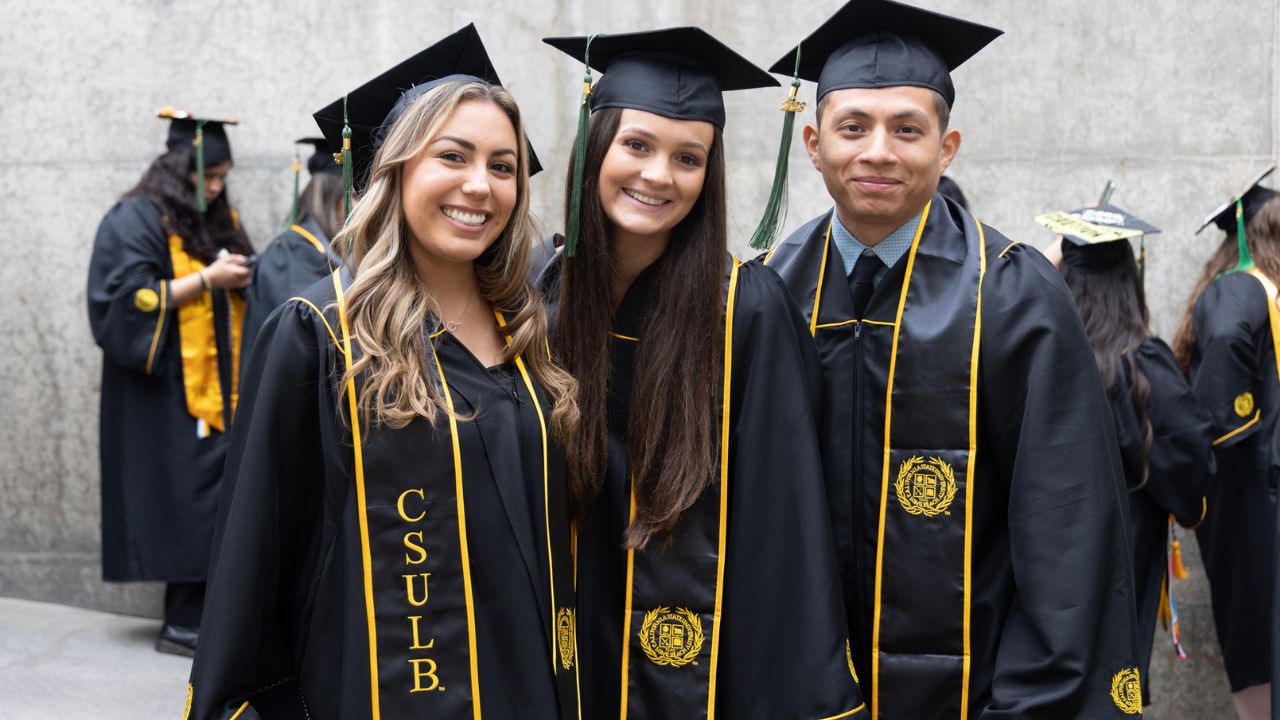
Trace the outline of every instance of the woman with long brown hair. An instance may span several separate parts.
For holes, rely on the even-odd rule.
[[[1159,231],[1116,206],[1104,205],[1045,216],[1042,222],[1065,235],[1050,254],[1076,304],[1110,404],[1129,492],[1130,527],[1139,627],[1138,663],[1144,704],[1150,702],[1147,678],[1157,619],[1164,617],[1175,652],[1182,654],[1172,580],[1184,569],[1174,523],[1193,529],[1203,520],[1213,465],[1211,420],[1185,381],[1170,348],[1151,332],[1142,278],[1128,237],[1134,232],[1151,234]]]
[[[585,717],[832,718],[857,717],[863,706],[851,662],[815,429],[818,403],[816,357],[800,318],[775,273],[756,263],[743,264],[727,254],[723,91],[773,85],[777,82],[697,27],[545,41],[605,74],[586,96],[566,199],[567,244],[543,276],[544,291],[559,302],[552,351],[579,382],[581,420],[567,447],[569,496],[575,528],[582,701]]]
[[[193,667],[190,717],[343,718],[578,718],[573,585],[560,441],[577,423],[573,380],[549,361],[545,308],[525,269],[532,235],[528,176],[536,167],[515,101],[500,84],[473,26],[467,26],[317,113],[315,118],[360,180],[361,196],[336,240],[344,269],[283,304],[265,323],[246,378],[245,405],[229,456],[201,647]]]
[[[1271,628],[1273,554],[1276,520],[1269,489],[1277,480],[1272,457],[1280,412],[1280,382],[1276,362],[1277,295],[1275,282],[1280,281],[1280,196],[1259,184],[1275,167],[1256,178],[1245,191],[1211,215],[1201,228],[1214,224],[1225,232],[1223,240],[1206,265],[1190,299],[1174,342],[1174,351],[1196,394],[1212,416],[1217,470],[1206,519],[1196,533],[1209,580],[1216,629],[1238,714],[1244,720],[1270,717],[1270,635],[1264,630]]]
[[[246,306],[242,291],[251,278],[245,263],[253,251],[225,191],[234,164],[225,125],[234,124],[165,108],[157,114],[169,121],[168,150],[154,160],[135,186],[104,217],[94,240],[87,292],[89,318],[95,341],[103,350],[100,416],[103,578],[108,581],[165,581],[164,622],[155,645],[159,651],[191,656],[197,641],[228,431],[236,407],[240,329]]]

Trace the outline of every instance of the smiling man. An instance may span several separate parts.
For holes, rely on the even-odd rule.
[[[803,42],[799,77],[818,82],[816,123],[803,128],[806,147],[836,207],[793,232],[765,261],[781,275],[804,311],[822,358],[826,392],[822,429],[828,488],[856,666],[874,718],[1126,718],[1141,713],[1131,572],[1127,553],[1126,496],[1108,408],[1087,339],[1059,275],[1039,253],[1010,241],[935,191],[940,177],[961,147],[961,134],[948,124],[955,95],[949,72],[1001,34],[998,30],[884,0],[853,0]],[[772,69],[786,74],[796,67],[795,49]]]

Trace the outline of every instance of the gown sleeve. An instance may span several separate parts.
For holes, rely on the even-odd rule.
[[[846,649],[848,632],[824,486],[817,430],[821,375],[816,350],[802,316],[774,271],[751,262],[741,268],[737,295],[732,386],[731,463],[730,548],[728,557],[717,715],[724,717],[786,719],[841,717],[858,718],[862,699]]]
[[[140,373],[159,375],[165,366],[165,338],[173,325],[172,316],[175,309],[170,296],[171,268],[166,241],[159,214],[149,202],[140,197],[123,200],[110,210],[101,223],[94,241],[88,279],[87,296],[90,324],[96,342],[113,363]]]
[[[1138,361],[1147,377],[1150,386],[1149,415],[1152,423],[1153,439],[1148,455],[1149,476],[1145,489],[1159,507],[1174,515],[1177,522],[1186,528],[1200,524],[1206,509],[1205,498],[1214,468],[1214,458],[1212,450],[1213,426],[1209,413],[1200,403],[1181,374],[1170,349],[1159,339],[1151,338],[1138,349]]]
[[[1260,330],[1268,324],[1266,294],[1258,281],[1244,273],[1232,273],[1211,283],[1197,301],[1193,313],[1199,361],[1193,373],[1192,390],[1213,418],[1215,445],[1225,448],[1235,444],[1257,432],[1262,423],[1255,420],[1258,402],[1262,396],[1262,368],[1255,338]]]
[[[190,719],[212,720],[304,717],[296,692],[287,691],[297,672],[294,661],[302,642],[299,618],[307,616],[319,563],[324,491],[324,419],[333,411],[326,399],[331,385],[326,379],[332,368],[331,343],[321,317],[304,303],[286,303],[267,319],[246,373],[240,408],[231,434],[200,637],[191,676]]]
[[[1091,350],[1071,298],[1056,270],[1037,251],[1016,245],[991,261],[983,284],[980,383],[985,444],[979,447],[976,463],[994,463],[994,477],[1008,481],[1008,507],[993,510],[1007,515],[1013,595],[1000,637],[994,666],[991,703],[980,714],[984,720],[1023,718],[1100,718],[1125,717],[1111,698],[1111,681],[1119,672],[1137,666],[1136,616],[1129,545],[1127,491],[1111,414]]]

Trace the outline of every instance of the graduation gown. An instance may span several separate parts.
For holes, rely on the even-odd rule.
[[[576,718],[576,660],[573,643],[573,596],[562,457],[547,432],[551,402],[521,364],[486,368],[448,332],[430,335],[427,361],[458,419],[441,415],[434,426],[420,417],[401,430],[350,422],[350,400],[338,387],[346,361],[346,324],[335,308],[335,283],[325,279],[269,316],[246,375],[246,404],[232,439],[201,637],[192,672],[188,717],[196,720],[274,718]]]
[[[865,709],[847,653],[847,634],[822,482],[815,413],[819,394],[816,360],[797,312],[775,274],[753,262],[734,270],[731,258],[729,275],[738,277],[728,303],[732,335],[727,470],[680,519],[671,549],[628,552],[622,542],[630,516],[630,487],[625,435],[636,348],[645,341],[645,317],[655,292],[652,266],[634,280],[615,315],[611,335],[607,466],[603,487],[576,545],[583,718],[718,718],[775,720],[864,717]],[[651,624],[704,589],[715,592],[723,600],[717,617],[702,617],[703,642],[687,664],[666,664]],[[559,298],[557,258],[542,282],[553,302]],[[699,571],[699,563],[721,561],[724,575],[718,581]],[[722,546],[704,540],[716,535],[719,509],[724,508]],[[723,335],[707,339],[723,347]],[[708,670],[716,679],[711,689]]]
[[[1270,637],[1266,630],[1272,624],[1272,543],[1276,530],[1276,517],[1269,487],[1275,482],[1273,459],[1277,421],[1280,416],[1280,390],[1266,294],[1260,281],[1243,272],[1223,275],[1208,285],[1192,309],[1197,345],[1190,364],[1191,388],[1212,416],[1217,473],[1209,498],[1207,517],[1196,533],[1210,586],[1216,628],[1232,692],[1270,681]]]
[[[253,270],[251,282],[245,293],[249,303],[242,335],[242,351],[246,358],[264,321],[276,307],[321,279],[328,277],[336,263],[329,253],[329,239],[316,223],[307,221],[301,224],[295,224],[281,232],[259,256]]]
[[[1147,671],[1155,637],[1155,627],[1168,572],[1169,516],[1186,529],[1197,527],[1205,516],[1213,462],[1212,450],[1213,430],[1209,415],[1191,391],[1166,343],[1150,336],[1136,350],[1136,362],[1149,382],[1148,417],[1154,434],[1147,456],[1147,479],[1145,485],[1129,494],[1139,630],[1139,660],[1144,689],[1148,681]],[[1124,378],[1108,395],[1114,419],[1128,487],[1135,488],[1143,482],[1143,444],[1141,424],[1131,399],[1132,380],[1127,362],[1123,364]],[[1167,647],[1168,641],[1160,641],[1160,647]]]
[[[103,577],[109,581],[201,582],[205,581],[226,446],[226,432],[235,400],[242,300],[235,291],[207,290],[179,308],[172,302],[170,281],[204,265],[184,253],[181,238],[166,234],[158,208],[142,197],[124,198],[106,214],[95,237],[88,278],[87,296],[89,319],[95,341],[103,350],[100,415]]]
[[[1110,411],[1075,307],[1057,271],[1042,256],[977,223],[955,203],[935,194],[913,248],[888,270],[872,293],[864,318],[853,317],[850,285],[829,233],[830,212],[797,229],[767,257],[805,313],[821,358],[826,393],[821,426],[830,504],[853,640],[853,654],[874,718],[960,718],[966,692],[968,718],[1113,718],[1141,712],[1126,493]],[[931,460],[932,450],[886,468],[886,394],[891,364],[914,366],[917,373],[947,373],[954,363],[969,363],[972,352],[977,370],[957,386],[894,386],[894,432],[912,431],[927,449],[930,436],[955,436],[955,429],[932,417],[935,405],[974,404],[969,417],[972,467]],[[948,311],[948,303],[917,295],[924,312],[901,292],[909,266],[916,282],[945,300],[962,281],[980,290],[978,311],[964,344],[927,343],[910,356],[893,357],[899,312],[907,329],[943,335],[953,330],[932,316]],[[896,652],[872,657],[876,622],[898,634]],[[968,270],[983,246],[985,267],[980,284]],[[936,526],[952,528],[944,542],[930,539]],[[904,429],[901,412],[917,418]],[[875,661],[887,673],[876,680]],[[911,563],[893,559],[913,554]]]

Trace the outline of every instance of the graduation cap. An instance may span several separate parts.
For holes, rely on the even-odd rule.
[[[1271,165],[1254,178],[1245,189],[1228,202],[1211,213],[1197,231],[1197,235],[1210,225],[1216,225],[1229,235],[1234,228],[1236,232],[1238,245],[1238,265],[1228,273],[1251,270],[1254,265],[1246,240],[1245,227],[1263,206],[1279,193],[1259,184],[1276,170],[1276,165]]]
[[[419,97],[442,84],[455,81],[477,81],[497,86],[502,84],[473,23],[468,25],[391,68],[313,114],[330,147],[341,152],[345,184],[362,188],[366,182],[374,155],[390,130],[406,108]],[[528,146],[529,174],[533,175],[542,170],[532,146]],[[349,199],[345,210],[350,211]]]
[[[1069,211],[1060,211],[1039,215],[1033,219],[1054,233],[1063,236],[1063,261],[1071,267],[1087,271],[1100,272],[1112,268],[1126,255],[1132,256],[1134,250],[1127,240],[1160,233],[1160,229],[1110,203]]]
[[[701,28],[687,26],[631,33],[543,38],[543,42],[571,56],[585,65],[583,87],[575,149],[570,213],[566,230],[565,256],[570,257],[576,253],[582,177],[585,169],[585,147],[589,113],[602,108],[637,109],[673,119],[706,121],[723,130],[726,120],[722,92],[777,86],[774,78]],[[591,69],[604,73],[592,87]]]
[[[897,86],[916,86],[936,90],[952,107],[955,95],[950,73],[1004,32],[998,29],[888,0],[850,0],[816,30],[770,68],[771,72],[785,74],[794,71],[799,78],[819,83],[816,96],[820,99],[833,90],[852,88],[877,88]]]
[[[197,211],[203,212],[207,209],[204,194],[204,174],[206,165],[218,165],[232,160],[231,150],[224,126],[238,124],[237,120],[196,117],[193,113],[176,109],[171,106],[164,106],[155,113],[157,117],[171,121],[165,147],[171,150],[186,147],[194,147],[191,170],[196,173],[196,189],[194,204]]]
[[[320,174],[329,174],[341,176],[343,167],[336,162],[334,154],[329,151],[328,142],[324,137],[305,137],[295,140],[295,153],[292,166],[293,178],[293,190],[291,210],[284,224],[286,229],[295,223],[300,207],[300,175],[302,164],[299,146],[304,145],[309,145],[313,147],[313,153],[307,160],[308,173],[313,176]]]

